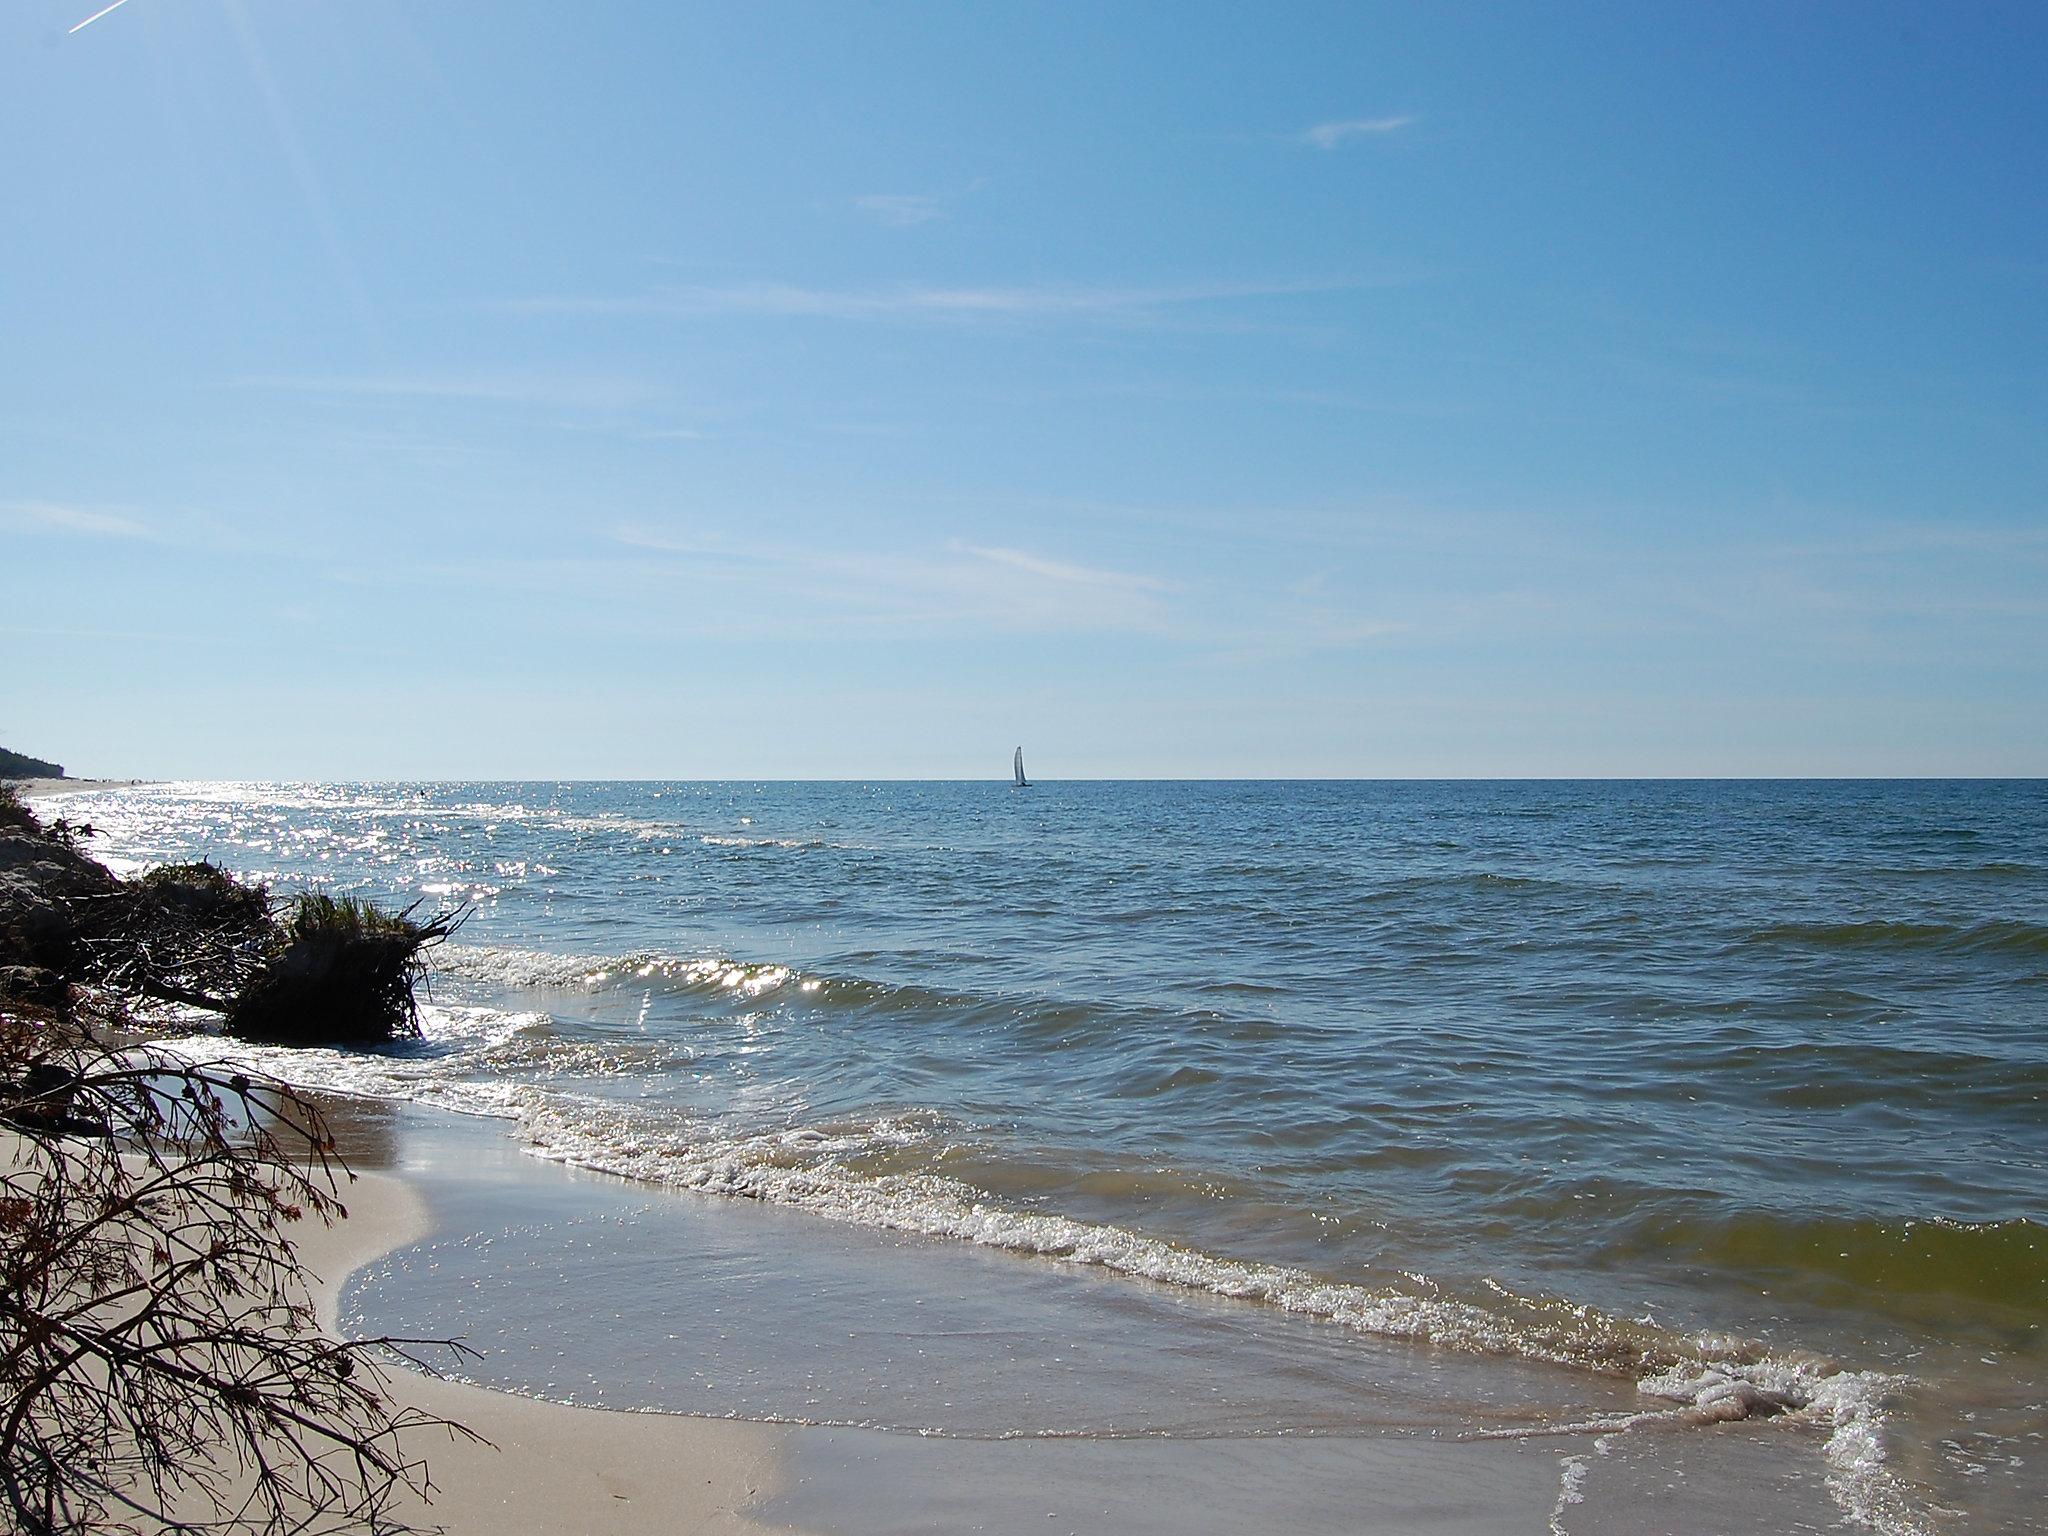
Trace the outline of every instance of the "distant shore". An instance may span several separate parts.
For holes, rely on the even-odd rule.
[[[0,779],[25,800],[32,801],[52,799],[74,794],[140,786],[160,781],[140,779],[67,778]]]

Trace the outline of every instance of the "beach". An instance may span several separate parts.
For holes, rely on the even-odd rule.
[[[397,1371],[396,1401],[462,1422],[497,1448],[450,1443],[434,1431],[413,1437],[437,1484],[430,1508],[410,1512],[422,1524],[460,1531],[683,1530],[803,1533],[1115,1531],[1158,1534],[1260,1528],[1303,1535],[1505,1536],[1537,1529],[1569,1509],[1573,1531],[1603,1533],[1730,1528],[1824,1529],[1831,1521],[1826,1493],[1800,1456],[1739,1425],[1720,1443],[1665,1448],[1637,1465],[1593,1434],[1471,1441],[1451,1434],[1206,1435],[1198,1424],[1175,1436],[990,1438],[579,1407]],[[520,1157],[488,1128],[372,1101],[330,1104],[346,1152],[367,1170],[347,1189],[348,1221],[301,1236],[325,1317],[356,1336],[383,1325],[411,1286],[435,1285],[451,1248],[489,1246],[541,1291],[576,1285],[575,1310],[594,1306],[590,1223],[624,1211],[642,1228],[674,1224],[677,1259],[670,1298],[620,1318],[628,1354],[644,1355],[675,1314],[731,1306],[715,1272],[738,1262],[754,1279],[799,1292],[789,1257],[841,1273],[848,1259],[827,1233],[754,1206],[700,1212],[637,1187]],[[818,1310],[804,1347],[815,1373],[858,1376],[872,1365],[844,1310]],[[503,1323],[474,1299],[458,1311],[487,1358],[464,1369],[504,1380]],[[725,1364],[742,1371],[792,1328],[732,1318]],[[1086,1275],[1055,1275],[1048,1308],[1094,1304]],[[1574,1471],[1596,1457],[1612,1461],[1594,1502],[1576,1505]],[[958,1257],[910,1244],[895,1278]],[[885,1311],[921,1308],[938,1300],[943,1280],[924,1298],[902,1289],[879,1301]],[[607,1395],[604,1382],[539,1386],[558,1396]],[[708,1274],[688,1273],[690,1253]]]
[[[766,1426],[668,1415],[622,1415],[569,1407],[395,1369],[389,1381],[394,1403],[464,1425],[488,1443],[471,1443],[439,1431],[416,1431],[406,1449],[428,1461],[433,1487],[429,1504],[401,1497],[391,1517],[412,1527],[453,1532],[542,1531],[743,1533],[767,1530],[743,1512],[776,1488],[784,1433]],[[309,1221],[294,1233],[305,1268],[314,1279],[322,1322],[334,1327],[342,1281],[360,1266],[433,1230],[417,1190],[395,1174],[365,1171],[343,1190],[349,1218],[328,1227]]]
[[[2048,121],[2048,6],[832,5],[183,4],[38,0],[0,8],[10,239],[0,243],[0,633],[0,1119],[36,1149],[0,1203],[0,1520],[97,1536],[134,1494],[206,1504],[247,1463],[241,1510],[167,1526],[378,1526],[401,1434],[435,1483],[396,1524],[452,1532],[707,1531],[823,1536],[2048,1536]],[[288,1167],[321,1104],[358,1179],[341,1224]],[[276,1245],[298,1226],[323,1334]],[[378,1419],[371,1357],[422,1426]]]
[[[618,1453],[593,1476],[690,1466],[687,1480],[636,1483],[661,1508],[819,1535],[966,1530],[1563,1532],[2028,1530],[2039,1477],[2038,1057],[2023,1031],[2041,954],[2044,836],[2037,790],[2021,786],[1039,786],[604,785],[161,785],[87,797],[79,807],[117,868],[203,855],[265,882],[470,909],[423,991],[422,1040],[372,1052],[237,1045],[164,1019],[158,1048],[264,1070],[332,1097],[350,1156],[409,1224],[315,1250],[349,1334],[465,1339],[464,1422],[550,1453],[591,1433]],[[453,1448],[432,1518],[571,1528],[492,1469],[540,1462]],[[601,1490],[567,1474],[546,1479],[575,1507]]]
[[[51,778],[20,779],[0,781],[6,783],[27,802],[53,802],[69,796],[136,787],[151,781],[80,778],[66,777],[61,779]]]

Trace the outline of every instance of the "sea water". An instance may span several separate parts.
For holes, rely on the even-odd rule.
[[[1574,1426],[1621,1436],[1737,1420],[1797,1445],[1839,1515],[1883,1531],[2037,1529],[2048,1476],[2048,785],[1977,782],[1110,783],[167,785],[68,802],[117,862],[209,857],[282,892],[313,887],[470,914],[436,959],[424,1041],[375,1053],[240,1051],[294,1080],[499,1119],[508,1146],[626,1178],[640,1203],[554,1214],[549,1242],[574,1225],[626,1297],[697,1252],[789,1247],[780,1285],[730,1284],[723,1340],[696,1323],[664,1363],[616,1345],[620,1324],[531,1284],[496,1296],[504,1383],[643,1406],[974,1436],[1330,1433],[1387,1423],[1478,1436]],[[848,1297],[761,1309],[826,1272],[916,1305],[829,1382],[774,1343],[806,1318],[856,1315]],[[417,1257],[406,1331],[434,1331],[436,1300],[504,1282],[517,1242],[472,1239]],[[677,1228],[640,1215],[653,1190],[745,1199],[787,1214],[745,1240]]]

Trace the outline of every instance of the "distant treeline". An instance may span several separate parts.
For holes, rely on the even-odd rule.
[[[64,777],[64,770],[60,765],[0,747],[0,779],[52,778],[59,779]]]

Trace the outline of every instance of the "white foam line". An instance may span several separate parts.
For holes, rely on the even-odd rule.
[[[435,953],[432,967],[438,973],[515,988],[590,989],[612,982],[659,979],[756,996],[798,981],[809,987],[794,969],[781,964],[742,962],[720,955],[684,957],[644,952],[607,956],[573,955],[505,948],[450,945]]]
[[[1590,1459],[1586,1454],[1575,1454],[1561,1458],[1559,1492],[1550,1515],[1548,1528],[1551,1536],[1569,1536],[1562,1523],[1568,1507],[1584,1503],[1583,1487]]]
[[[376,1051],[256,1044],[206,1032],[150,1041],[146,1047],[186,1061],[220,1063],[306,1089],[331,1091],[374,1099],[414,1102],[467,1115],[516,1120],[534,1089],[509,1081],[464,1081],[449,1075],[473,1064],[474,1054],[509,1042],[522,1031],[544,1020],[544,1015],[427,1004],[420,1009],[424,1039]]]
[[[208,1033],[163,1043],[173,1053],[228,1060],[302,1086],[412,1101],[466,1114],[516,1119],[533,1155],[670,1188],[759,1200],[850,1224],[955,1239],[1267,1305],[1371,1335],[1600,1372],[1636,1374],[1642,1394],[1671,1406],[1543,1429],[1481,1432],[1487,1439],[1570,1433],[1611,1434],[1655,1423],[1701,1424],[1776,1414],[1830,1429],[1824,1451],[1829,1492],[1850,1520],[1888,1536],[1927,1536],[1927,1519],[1887,1463],[1884,1401],[1901,1380],[1820,1360],[1774,1357],[1741,1341],[1705,1335],[1686,1338],[1615,1323],[1586,1307],[1533,1307],[1525,1319],[1452,1298],[1324,1280],[1304,1270],[1217,1257],[1119,1227],[990,1205],[969,1186],[935,1175],[863,1176],[841,1166],[840,1157],[926,1139],[932,1129],[900,1118],[845,1128],[806,1127],[737,1138],[678,1132],[626,1107],[563,1095],[502,1078],[475,1078],[490,1052],[546,1016],[435,1006],[422,1011],[429,1038],[418,1051],[355,1052],[241,1045]]]

